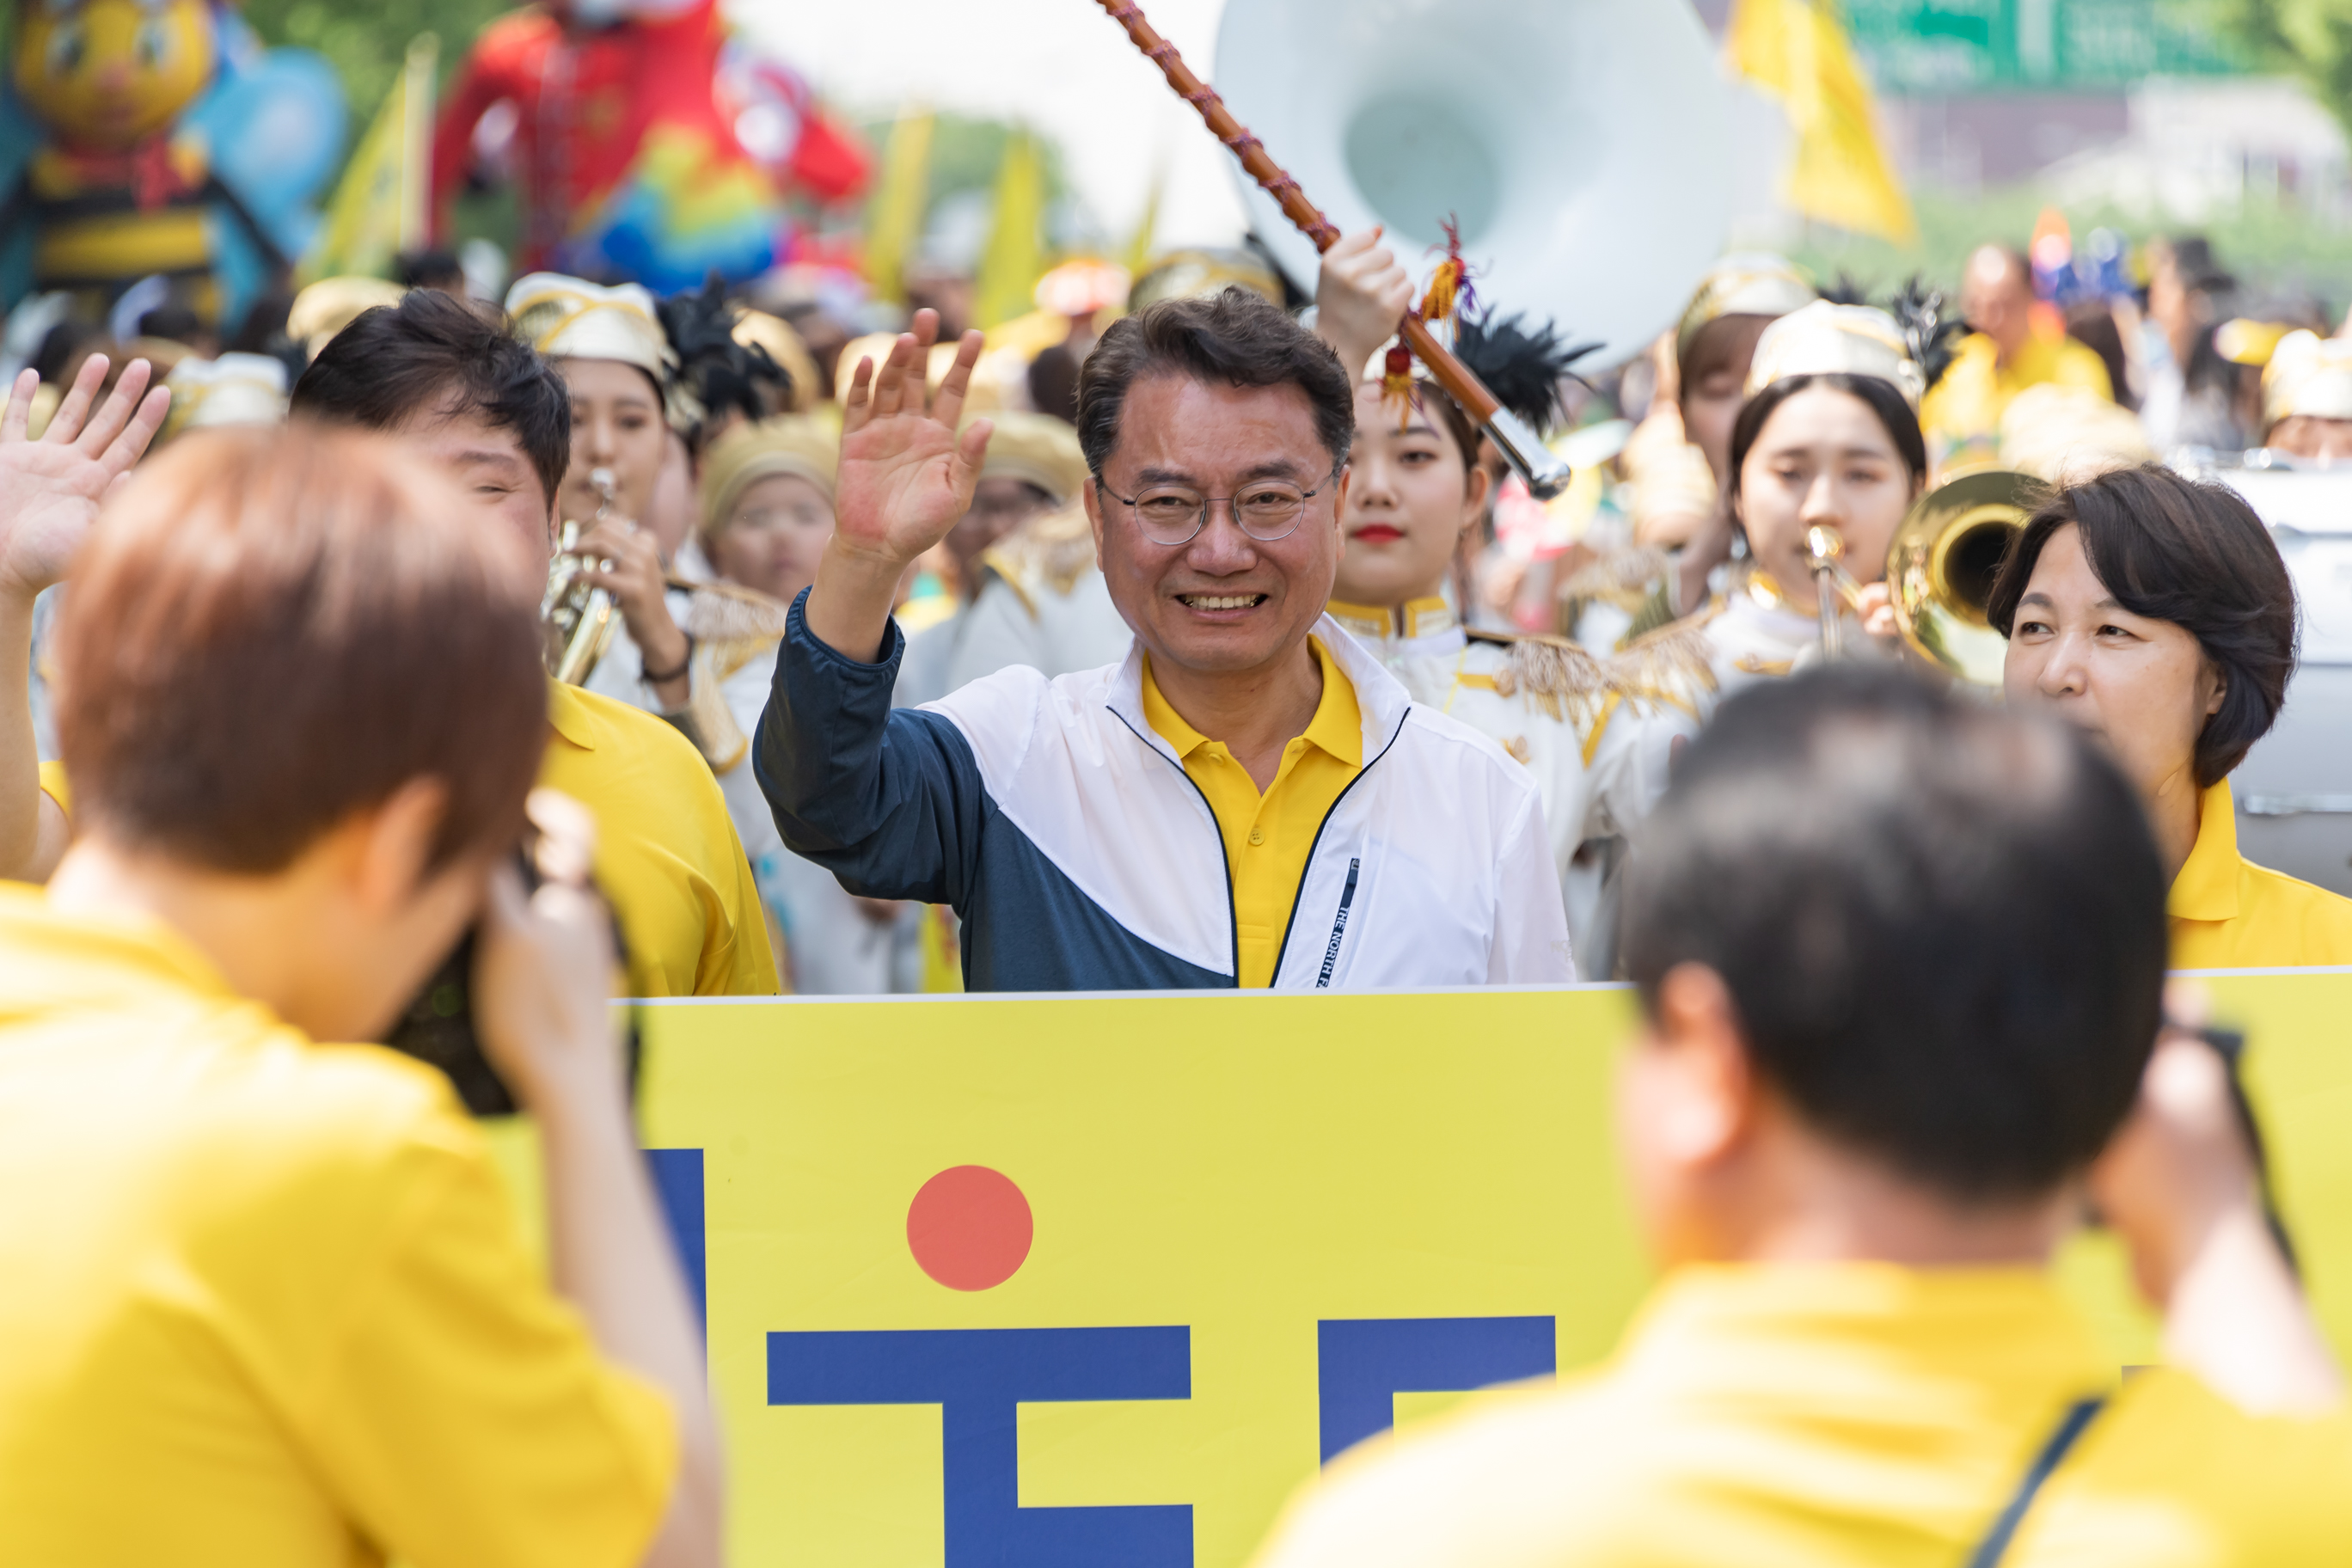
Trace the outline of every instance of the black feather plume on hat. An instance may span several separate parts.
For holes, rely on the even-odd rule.
[[[1831,303],[1842,305],[1866,305],[1870,303],[1867,289],[1848,272],[1841,270],[1832,283],[1820,289],[1820,298]]]
[[[735,310],[721,277],[715,270],[700,291],[685,291],[657,302],[659,321],[679,361],[677,379],[707,416],[735,409],[754,421],[769,416],[788,401],[792,382],[790,374],[761,345],[742,343],[734,338]]]
[[[1540,433],[1562,423],[1567,414],[1560,394],[1560,381],[1574,374],[1573,364],[1603,346],[1596,341],[1570,347],[1549,321],[1529,327],[1520,313],[1498,320],[1491,310],[1477,318],[1460,318],[1453,351],[1507,409]]]
[[[1956,311],[1947,311],[1944,295],[1929,288],[1916,275],[1903,285],[1885,307],[1903,332],[1911,358],[1919,365],[1927,388],[1935,386],[1954,360],[1958,342],[1969,329]]]

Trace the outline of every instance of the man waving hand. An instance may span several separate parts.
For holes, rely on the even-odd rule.
[[[1330,350],[1260,297],[1231,289],[1215,299],[1165,300],[1114,325],[1087,361],[1079,387],[1079,431],[1091,475],[1084,496],[1112,598],[1136,637],[1123,663],[1053,679],[1010,668],[923,709],[890,710],[890,691],[905,640],[889,616],[896,583],[968,508],[989,432],[984,420],[955,434],[980,336],[971,332],[928,412],[920,368],[938,325],[924,310],[875,375],[861,364],[847,400],[835,538],[793,616],[754,755],[784,840],[860,894],[950,903],[965,920],[966,983],[974,990],[1402,987],[1570,981],[1574,972],[1534,784],[1494,742],[1422,706],[1323,613],[1339,554],[1339,510],[1353,431],[1353,387]]]

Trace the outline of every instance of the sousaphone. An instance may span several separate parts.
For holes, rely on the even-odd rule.
[[[1714,46],[1687,0],[1237,0],[1225,7],[1213,58],[1215,88],[1344,233],[1385,224],[1391,245],[1421,274],[1429,269],[1421,247],[1443,244],[1442,222],[1454,218],[1480,293],[1505,310],[1550,317],[1576,339],[1603,341],[1594,363],[1622,363],[1675,321],[1696,282],[1722,249],[1734,199],[1727,94]],[[1237,173],[1255,228],[1294,283],[1311,294],[1318,267],[1316,247],[1247,175]]]

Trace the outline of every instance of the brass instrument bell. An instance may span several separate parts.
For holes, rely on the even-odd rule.
[[[1990,625],[1986,611],[1999,565],[2027,519],[2048,493],[2049,486],[2027,474],[2006,470],[1975,472],[1945,484],[1921,497],[1898,527],[1891,543],[1885,571],[1894,612],[1902,637],[1913,650],[1970,684],[1996,689],[2001,685],[2007,642]]]
[[[562,525],[557,552],[551,560],[541,615],[547,640],[546,654],[550,674],[565,684],[583,685],[590,679],[618,629],[621,618],[610,594],[586,577],[591,559],[579,553],[579,541],[586,530],[578,521],[567,520]],[[616,495],[616,479],[611,469],[593,468],[588,479],[600,501],[588,527],[606,519]]]

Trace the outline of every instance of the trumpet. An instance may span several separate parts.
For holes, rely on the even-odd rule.
[[[1997,689],[2001,683],[2007,642],[1988,620],[1987,608],[2000,566],[2014,539],[2048,489],[2042,482],[2021,471],[1995,470],[1969,474],[1932,489],[1913,505],[1892,538],[1884,573],[1899,633],[1915,654],[1969,684]],[[1807,530],[1806,554],[1817,584],[1823,657],[1839,658],[1843,651],[1842,607],[1855,603],[1861,587],[1843,563],[1846,542],[1833,526],[1813,525]]]
[[[550,675],[567,684],[583,685],[590,679],[619,628],[619,614],[609,592],[589,581],[586,574],[594,559],[578,552],[581,535],[608,516],[616,496],[616,478],[610,468],[593,468],[588,479],[600,501],[588,525],[568,519],[562,523],[556,553],[551,562],[540,617],[546,638],[546,658]]]

